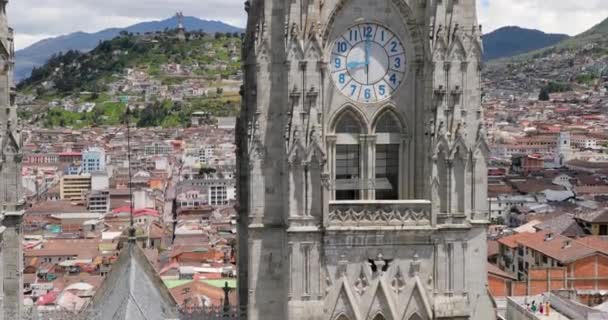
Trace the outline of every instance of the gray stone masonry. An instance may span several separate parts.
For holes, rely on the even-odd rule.
[[[477,21],[475,0],[250,0],[245,3],[248,19],[243,49],[244,73],[243,104],[237,130],[239,186],[239,304],[246,307],[249,320],[409,320],[450,319],[495,320],[495,312],[486,284],[487,175],[486,160],[488,153],[482,121],[480,76],[482,51],[481,32]]]

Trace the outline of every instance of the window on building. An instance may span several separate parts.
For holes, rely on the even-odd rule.
[[[599,230],[599,235],[608,235],[608,225],[600,225]]]
[[[357,200],[361,198],[360,190],[361,183],[360,179],[361,169],[360,171],[361,152],[359,142],[359,135],[363,130],[363,126],[352,111],[346,111],[339,119],[335,127],[335,131],[338,137],[335,153],[335,200]]]
[[[388,144],[384,145],[377,145],[376,150],[376,200],[395,200],[399,199],[398,186],[399,188],[399,154],[400,146],[397,144]]]
[[[360,172],[360,150],[359,145],[338,145],[336,148],[336,163],[335,167],[336,173],[336,200],[356,200],[360,198],[359,182]]]
[[[376,136],[376,152],[375,173],[376,177],[375,190],[376,200],[399,200],[399,169],[401,142],[401,126],[395,115],[391,112],[386,112],[378,118],[375,130]]]

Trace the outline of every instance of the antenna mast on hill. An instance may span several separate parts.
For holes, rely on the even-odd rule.
[[[133,215],[134,207],[132,187],[131,162],[130,134],[130,109],[128,103],[128,96],[124,96],[120,98],[122,103],[124,103],[126,107],[125,116],[126,131],[127,143],[127,154],[128,176],[129,192],[130,206],[130,210],[129,217],[130,215],[129,238],[129,242],[135,242],[135,236],[134,219]]]

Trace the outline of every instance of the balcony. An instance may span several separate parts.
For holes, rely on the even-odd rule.
[[[430,227],[432,222],[431,213],[431,202],[426,200],[411,200],[389,201],[366,200],[362,201],[334,201],[329,203],[329,212],[327,222],[328,228],[332,229],[355,228],[362,228],[377,229],[375,228],[403,229],[425,227]]]

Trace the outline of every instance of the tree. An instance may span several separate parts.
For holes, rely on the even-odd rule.
[[[537,98],[541,101],[549,101],[550,99],[549,93],[547,89],[548,88],[542,88],[540,91],[539,98]]]

